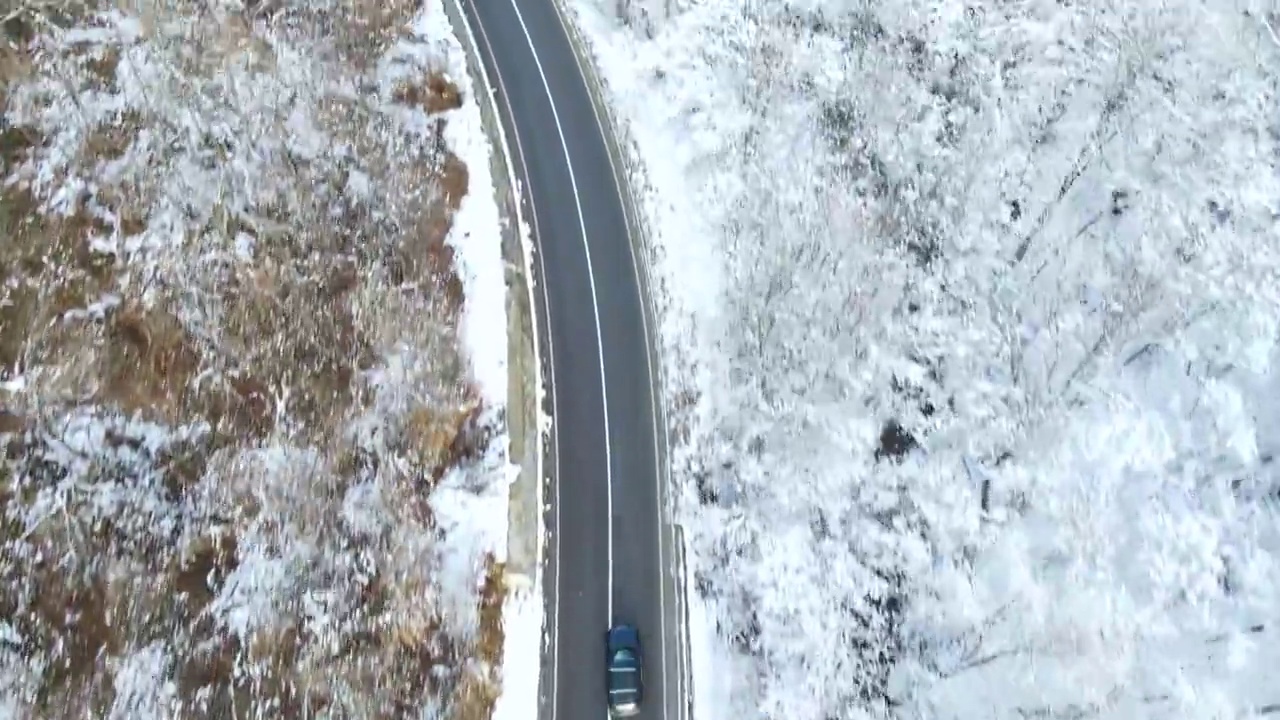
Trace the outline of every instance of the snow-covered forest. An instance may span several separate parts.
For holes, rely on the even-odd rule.
[[[678,419],[679,516],[689,536],[693,585],[715,621],[715,671],[694,678],[705,717],[786,720],[987,718],[1221,720],[1280,714],[1280,686],[1270,678],[1280,655],[1280,223],[1280,5],[1262,0],[574,0],[575,18],[590,39],[616,112],[634,144],[660,281],[669,397]]]
[[[2,91],[0,233],[0,718],[164,720],[183,718],[488,718],[496,695],[508,470],[499,417],[505,400],[505,317],[475,313],[503,312],[502,269],[487,152],[461,53],[437,2],[176,0],[131,2],[0,2]]]

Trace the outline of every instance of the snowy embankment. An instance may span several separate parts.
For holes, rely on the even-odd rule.
[[[511,341],[507,334],[511,326],[506,317],[509,302],[499,230],[505,224],[493,191],[470,197],[455,217],[451,240],[458,249],[457,268],[465,283],[470,278],[462,327],[471,353],[473,371],[485,392],[495,423],[521,410],[506,407],[510,398],[509,383],[521,381],[509,372],[508,363]],[[543,611],[540,577],[541,559],[539,551],[531,584],[523,575],[507,573],[504,578],[501,617],[500,692],[486,714],[497,720],[524,720],[537,714]],[[474,187],[488,189],[508,180],[492,176],[491,153],[505,150],[500,138],[490,138],[483,121],[481,103],[490,102],[484,79],[471,76],[465,48],[446,16],[443,3],[454,0],[429,0],[425,23],[428,34],[440,38],[448,64],[447,74],[460,90],[463,102],[447,128],[450,147],[455,148],[471,170]],[[482,523],[488,532],[473,534],[477,551],[491,553],[499,562],[505,562],[508,546],[508,486],[521,470],[509,455],[511,443],[505,432],[490,439],[492,449],[500,454],[506,481],[494,487],[501,495],[490,495],[482,505],[465,493],[457,515],[461,523]]]
[[[1270,638],[1280,620],[1280,479],[1273,460],[1279,444],[1280,318],[1279,17],[1252,2],[1086,3],[895,3],[569,0],[645,166],[644,203],[655,242],[669,398],[677,422],[676,474],[693,580],[710,625],[694,631],[699,720],[734,716],[782,718],[1241,718],[1280,709],[1280,695],[1261,673],[1280,659]]]
[[[538,374],[536,326],[516,308],[498,333],[496,321],[522,301],[507,294],[529,289],[532,275],[528,267],[534,252],[529,229],[519,216],[519,202],[511,202],[507,210],[514,216],[504,217],[493,193],[487,193],[480,207],[477,227],[486,241],[476,245],[485,255],[475,265],[483,270],[487,307],[471,316],[472,345],[488,367],[476,373],[489,376],[494,407],[502,407],[507,419],[526,414],[526,408],[506,407],[509,402],[533,403],[533,427],[521,428],[526,433],[542,433],[548,420],[541,414],[543,388]],[[513,492],[505,495],[500,515],[487,516],[502,519],[503,539],[499,553],[505,562],[507,549],[518,545],[524,558],[512,558],[506,569],[502,615],[501,693],[490,710],[493,720],[525,720],[537,714],[544,623],[541,579],[543,534],[541,510],[540,442],[521,439],[520,445],[534,447],[533,458],[507,457],[508,478],[514,482],[522,470],[529,475],[524,481],[535,485],[533,508],[520,508],[522,514],[535,516],[532,527],[507,527],[508,503],[529,502],[529,492]],[[468,167],[483,168],[483,187],[494,188],[497,196],[512,199],[515,191],[506,142],[503,138],[491,87],[483,73],[475,39],[458,6],[446,6],[457,0],[435,0],[431,8],[442,10],[429,18],[433,32],[448,37],[449,75],[456,79],[463,95],[464,129],[459,131],[470,149]],[[505,284],[503,245],[493,233],[498,228],[519,234],[518,250],[524,273],[523,283]],[[533,368],[507,368],[510,355],[526,351],[518,344],[529,340],[533,357],[521,360]],[[508,384],[529,381],[521,372],[533,372],[531,397],[526,387],[513,394]],[[521,332],[520,323],[529,323],[529,338],[508,338],[508,333]],[[516,445],[506,436],[499,438],[509,455]],[[508,533],[533,533],[509,542]],[[507,169],[506,177],[494,175],[495,168]],[[520,461],[531,462],[532,467],[519,468]],[[494,164],[491,153],[503,153]]]
[[[385,3],[256,3],[78,4],[59,13],[31,4],[7,15],[0,62],[5,110],[0,136],[6,178],[0,201],[0,446],[0,717],[421,717],[488,718],[499,693],[507,504],[505,281],[485,138],[459,53],[437,1]]]

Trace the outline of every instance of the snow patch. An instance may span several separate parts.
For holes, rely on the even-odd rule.
[[[503,656],[503,691],[494,709],[493,720],[527,720],[537,716],[544,608],[542,590],[538,582],[525,585],[509,586],[507,599],[503,609],[503,620],[506,631]]]

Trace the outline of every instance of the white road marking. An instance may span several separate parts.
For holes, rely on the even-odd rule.
[[[613,561],[613,519],[611,440],[609,429],[609,417],[606,379],[597,291],[589,243],[587,239],[585,221],[572,163],[557,109],[536,49],[515,0],[509,1],[521,26],[549,103],[569,175],[570,183],[580,227],[580,234],[587,266],[596,336],[604,418],[606,462],[606,482],[608,511],[607,520],[608,613],[612,621]]]
[[[666,512],[665,501],[666,496],[665,489],[669,486],[668,467],[661,462],[659,438],[662,427],[657,420],[663,405],[653,396],[657,389],[652,385],[657,379],[652,363],[653,352],[651,346],[647,314],[642,306],[641,316],[644,333],[643,341],[646,347],[646,363],[650,380],[651,414],[653,425],[653,435],[655,466],[659,471],[655,477],[659,510],[658,558],[660,575],[667,568],[663,548],[663,517]],[[618,183],[622,178],[607,147],[607,135],[597,107],[592,101],[592,111],[615,181],[615,192],[618,196],[620,208],[627,217],[627,204],[621,194],[621,188]],[[667,668],[668,658],[666,642],[667,636],[665,621],[666,607],[664,584],[660,576],[658,584],[661,606],[659,610],[662,654],[662,676],[664,689],[669,691]],[[640,274],[640,261],[636,254],[633,239],[628,237],[628,245],[638,292],[643,292]],[[551,3],[566,39],[571,45],[569,28],[556,0]],[[587,74],[576,52],[571,52],[585,87],[587,82]],[[682,686],[677,692],[678,716],[683,715],[684,701]],[[662,715],[665,720],[670,698],[663,698],[668,701],[662,706]],[[631,222],[628,216],[627,231],[630,237]]]
[[[611,443],[609,432],[609,418],[606,379],[596,283],[579,192],[577,188],[576,179],[559,115],[544,71],[535,47],[515,0],[509,0],[521,26],[549,103],[569,175],[570,183],[580,227],[580,235],[588,271],[588,279],[591,292],[600,374],[605,436],[607,502],[608,506],[607,523],[608,614],[612,617],[613,559],[612,517],[613,513]],[[557,523],[560,518],[557,510]]]
[[[476,24],[487,53],[490,57],[497,84],[502,91],[502,97],[510,123],[526,186],[528,187],[527,164],[507,92],[490,42],[478,13],[475,13]],[[558,711],[559,607],[561,570],[557,563],[554,584],[554,596],[552,610],[552,619],[551,720],[555,720]],[[561,516],[559,473],[560,466],[559,455],[558,428],[552,427],[552,449],[556,480],[554,484],[555,522],[554,555],[558,564],[560,556]],[[554,377],[555,355],[552,335],[549,331],[546,337],[548,354],[552,369],[548,376],[552,405],[553,424],[559,418],[556,386]],[[545,307],[549,312],[550,305],[546,290],[546,271],[542,253],[539,249],[536,253],[542,280],[539,285]],[[529,206],[535,237],[539,237],[536,204],[530,200]],[[536,333],[537,307],[531,305],[530,310]]]

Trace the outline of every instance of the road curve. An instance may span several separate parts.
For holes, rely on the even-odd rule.
[[[550,532],[544,582],[548,636],[542,659],[539,717],[543,720],[600,720],[606,713],[604,634],[610,624],[623,621],[638,627],[645,649],[646,696],[640,720],[682,720],[679,632],[673,568],[674,558],[660,471],[666,463],[659,437],[648,328],[624,204],[600,123],[554,0],[461,0],[463,12],[476,32],[482,61],[496,91],[503,130],[509,139],[524,210],[534,235],[537,315],[549,373],[548,413],[553,417],[547,467],[551,485],[545,523]]]

